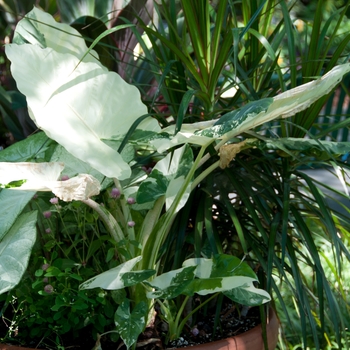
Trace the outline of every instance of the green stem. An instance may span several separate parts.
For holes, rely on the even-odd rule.
[[[135,232],[133,227],[129,227],[128,224],[129,221],[132,221],[132,216],[130,210],[130,206],[127,202],[127,201],[123,192],[122,186],[117,178],[113,178],[114,183],[117,189],[118,188],[119,190],[121,195],[120,200],[119,200],[124,219],[124,227],[127,232],[127,237],[129,241],[135,240]],[[130,244],[129,245],[129,252],[133,258],[134,256],[135,258],[135,249],[134,245]]]
[[[142,255],[143,256],[142,265],[143,269],[153,269],[156,263],[161,245],[170,229],[171,226],[175,218],[178,206],[187,188],[190,184],[194,176],[194,174],[203,155],[207,147],[212,141],[211,140],[209,144],[203,145],[183,184],[179,190],[171,206],[167,212],[161,217],[150,234],[143,248]]]
[[[219,167],[220,161],[219,159],[218,161],[214,163],[197,176],[192,183],[191,187],[191,191],[204,179],[213,171],[217,168]]]
[[[157,199],[152,209],[148,211],[147,215],[146,215],[139,235],[139,239],[138,240],[142,243],[147,241],[159,218],[164,204],[164,197],[162,197]]]
[[[221,293],[215,293],[198,306],[187,315],[186,316],[179,325],[178,327],[177,324],[179,320],[181,315],[179,309],[179,314],[177,315],[176,322],[177,331],[176,335],[176,339],[180,337],[182,331],[185,325],[191,316],[206,304],[214,298],[218,296]],[[187,302],[188,297],[186,297],[183,304],[181,307],[181,314],[185,305],[184,303]]]
[[[119,225],[113,216],[103,207],[91,199],[86,199],[88,200],[83,200],[81,201],[90,207],[97,212],[100,218],[105,225],[106,228],[111,235],[113,239],[117,242],[122,241],[120,240],[126,239],[125,238],[124,234]],[[121,257],[122,259],[122,254]]]

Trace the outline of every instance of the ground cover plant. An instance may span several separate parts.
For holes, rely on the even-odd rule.
[[[79,200],[92,209],[89,215],[99,220],[98,228],[108,237],[95,249],[96,242],[85,247],[92,252],[103,246],[107,253],[104,269],[113,261],[117,267],[80,285],[80,289],[97,287],[129,291],[119,299],[105,299],[118,304],[113,315],[116,330],[128,347],[134,345],[152,305],[155,298],[170,326],[169,337],[177,336],[186,323],[179,320],[186,302],[176,296],[183,293],[189,301],[192,295],[216,292],[212,284],[219,283],[222,291],[241,304],[259,304],[270,299],[267,293],[252,286],[256,277],[250,267],[256,268],[262,286],[280,302],[281,308],[288,315],[283,299],[273,275],[291,288],[299,311],[302,330],[308,322],[317,349],[325,341],[324,332],[333,332],[338,343],[345,337],[343,317],[337,312],[330,316],[335,329],[327,330],[325,316],[328,309],[337,310],[338,301],[329,285],[309,223],[312,219],[324,226],[323,238],[332,242],[340,275],[342,254],[349,257],[345,243],[347,221],[342,215],[332,212],[311,179],[298,170],[302,164],[331,164],[345,183],[340,166],[347,167],[338,157],[349,152],[349,143],[323,142],[318,135],[307,134],[309,129],[329,95],[349,69],[348,63],[336,66],[349,39],[345,37],[331,58],[327,57],[332,40],[319,47],[316,66],[312,49],[300,58],[293,43],[294,34],[288,5],[272,1],[255,1],[249,6],[223,1],[218,4],[170,1],[154,7],[162,21],[149,23],[150,17],[139,17],[139,29],[125,17],[119,19],[118,26],[105,32],[87,49],[93,39],[83,38],[68,26],[62,27],[46,14],[34,10],[17,26],[13,44],[6,48],[19,89],[26,95],[31,117],[46,134],[35,135],[1,153],[3,190],[0,199],[13,210],[3,213],[3,242],[16,241],[23,233],[21,225],[32,235],[25,237],[31,244],[23,246],[22,265],[20,269],[23,274],[34,243],[36,213],[27,207],[34,193],[14,192],[20,189],[53,191],[62,201]],[[111,44],[100,42],[107,33],[116,39],[126,30],[132,39],[116,69],[106,63],[106,51],[94,52],[95,48],[111,49]],[[304,264],[316,270],[315,290],[304,282]],[[315,15],[310,48],[319,36],[321,23],[316,21],[321,12],[319,8]],[[138,86],[148,108],[142,103],[138,92],[105,67],[119,71],[126,80]],[[287,36],[289,44],[283,67],[279,65],[279,47]],[[61,278],[79,279],[93,276],[60,269]],[[140,326],[136,332],[125,328],[121,318],[127,316]],[[23,277],[19,274],[3,285],[3,291],[14,287]],[[255,298],[241,300],[242,287],[247,296],[247,280]],[[234,275],[223,273],[222,264],[237,266]],[[270,20],[279,8],[279,20],[271,33]],[[240,281],[235,291],[228,290],[226,282],[235,280]],[[135,37],[140,43],[142,55],[134,57]],[[282,116],[282,121],[277,123],[277,132],[270,132],[270,124]],[[178,301],[175,314],[170,311],[169,298]],[[339,9],[337,23],[341,23],[346,11],[346,7]],[[315,315],[309,295],[320,303]],[[306,182],[308,193],[300,191],[302,177]],[[330,126],[329,131],[348,125],[346,120],[340,125]],[[31,58],[30,63],[23,66],[23,56]],[[59,181],[61,174],[67,174],[70,180]],[[308,341],[305,331],[302,336],[305,345]],[[93,271],[97,274],[103,270],[101,266]],[[181,274],[182,282],[178,283],[177,274]],[[148,39],[139,35],[143,30]],[[193,203],[201,203],[194,210]],[[307,254],[299,247],[307,247]]]

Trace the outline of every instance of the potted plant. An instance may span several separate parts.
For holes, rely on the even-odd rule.
[[[26,95],[32,119],[48,136],[39,134],[14,147],[2,155],[0,182],[8,189],[1,191],[2,203],[11,203],[11,215],[5,215],[4,246],[9,247],[8,243],[23,239],[23,229],[27,235],[25,242],[31,242],[16,259],[21,259],[23,272],[35,238],[36,212],[30,212],[18,217],[33,195],[20,193],[21,202],[14,196],[15,190],[50,191],[64,201],[78,200],[95,210],[108,233],[115,241],[119,265],[82,283],[80,288],[128,289],[128,295],[120,301],[114,320],[118,331],[127,347],[132,347],[153,314],[153,299],[157,301],[169,325],[169,337],[178,336],[186,322],[180,322],[181,313],[188,299],[195,294],[202,295],[220,292],[243,305],[258,305],[270,299],[266,292],[255,287],[256,276],[247,263],[212,248],[213,255],[206,258],[199,256],[181,261],[181,267],[165,272],[161,259],[165,255],[162,249],[181,210],[187,203],[194,190],[206,187],[212,172],[227,168],[236,155],[258,149],[277,149],[286,153],[327,151],[331,154],[348,153],[348,145],[303,139],[263,139],[259,136],[240,140],[239,135],[250,133],[252,128],[280,117],[288,117],[309,106],[319,98],[328,94],[350,68],[348,64],[338,66],[319,79],[272,98],[264,98],[247,104],[240,109],[227,113],[218,120],[187,124],[182,122],[161,128],[155,120],[149,117],[136,89],[124,83],[120,77],[100,64],[93,49],[95,42],[87,49],[83,38],[69,27],[57,23],[49,16],[35,9],[17,27],[13,44],[7,47],[7,54],[12,63],[12,72],[21,92]],[[21,162],[16,154],[22,145],[36,145],[39,149],[51,139],[55,141],[44,155],[45,163]],[[65,181],[57,181],[64,167],[63,163],[84,167],[84,172]],[[117,202],[108,208],[90,199],[101,191],[108,189]],[[180,296],[187,296],[180,302],[181,308],[173,313],[165,301]],[[9,290],[19,282],[22,275],[12,276],[5,264],[5,272],[12,277],[1,291]],[[144,164],[153,164],[149,175],[140,167]],[[115,112],[119,110],[123,118],[116,121]],[[24,65],[23,56],[32,59]],[[70,176],[80,172],[73,167]],[[25,157],[22,161],[32,159],[32,153]],[[63,41],[57,40],[58,31]]]

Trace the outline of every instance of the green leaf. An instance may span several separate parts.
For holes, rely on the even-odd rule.
[[[144,282],[156,290],[147,293],[147,297],[151,299],[153,298],[164,299],[171,299],[176,297],[184,292],[184,291],[193,280],[195,276],[194,272],[196,268],[195,266],[188,266],[190,267],[185,267],[175,270],[170,271],[154,278],[151,282]]]
[[[250,305],[249,302],[254,303],[254,300],[264,300],[265,303],[271,299],[268,293],[263,290],[255,288],[253,283],[257,281],[256,275],[249,265],[232,256],[221,254],[216,254],[214,259],[196,258],[186,260],[183,264],[183,266],[192,266],[196,267],[195,274],[196,278],[187,287],[183,293],[187,295],[193,295],[196,293],[200,295],[205,295],[220,292],[229,292],[234,289],[245,289],[252,294],[247,295],[246,305]],[[237,292],[237,299],[240,294]]]
[[[147,180],[143,181],[140,186],[137,195],[136,200],[138,204],[142,204],[154,201],[165,194],[169,183],[169,181],[166,176],[163,175],[159,170],[154,168],[151,173]]]
[[[13,225],[0,242],[0,294],[10,290],[16,286],[20,281],[27,267],[32,248],[36,239],[36,231],[37,211],[33,211],[21,215],[18,217]]]
[[[269,295],[266,291],[257,288],[251,283],[230,290],[228,291],[224,291],[223,294],[235,302],[242,305],[251,306],[258,306],[271,300]]]
[[[152,270],[150,270],[131,272],[134,267],[142,258],[139,256],[119,265],[92,278],[80,285],[79,289],[92,289],[97,287],[109,290],[113,290],[120,289],[139,283],[148,278],[156,272]]]
[[[117,329],[127,348],[128,349],[136,342],[139,336],[144,329],[146,324],[146,320],[148,309],[147,304],[143,301],[137,304],[130,313],[130,301],[126,299],[118,308],[115,314],[114,319]]]
[[[350,151],[350,142],[336,142],[321,140],[309,139],[295,138],[290,137],[286,138],[272,139],[261,141],[257,140],[251,141],[248,138],[247,143],[261,149],[271,149],[275,150],[278,149],[282,150],[286,149],[290,151],[295,151],[299,153],[303,153],[307,155],[317,157],[317,159],[329,159],[333,156],[337,156],[349,153]]]
[[[145,270],[141,271],[133,271],[124,273],[120,276],[123,282],[126,287],[133,286],[137,284],[146,280],[155,274],[157,272],[154,270]]]
[[[20,141],[15,143],[9,147],[4,149],[0,153],[0,162],[24,162],[29,160],[34,159],[40,154],[46,151],[53,142],[44,132],[40,132]]]
[[[166,208],[169,209],[172,204],[179,189],[185,181],[185,179],[191,168],[193,163],[193,154],[191,148],[187,145],[184,146],[167,155],[167,156],[158,162],[147,179],[142,182],[136,197],[137,203],[141,204],[149,202],[153,202],[158,198],[164,195],[166,196]],[[190,184],[187,191],[182,197],[182,199],[176,209],[177,211],[181,209],[187,201],[190,191]]]
[[[6,234],[10,229],[17,219],[24,208],[33,197],[36,192],[18,191],[13,191],[9,189],[2,189],[0,192],[0,204],[1,208],[0,215],[0,242]]]
[[[238,258],[237,257],[225,254],[218,254],[214,256],[212,268],[210,273],[210,277],[215,277],[244,276],[253,278],[257,279],[256,275],[249,265],[245,262]]]
[[[64,163],[64,170],[62,171],[62,175],[67,175],[70,179],[78,174],[89,174],[95,177],[101,184],[105,177],[105,176],[85,162],[75,157],[70,153],[61,145],[57,145],[50,159],[51,162],[57,162]]]

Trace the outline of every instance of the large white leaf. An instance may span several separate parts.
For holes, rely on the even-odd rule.
[[[13,40],[16,44],[29,43],[44,48],[49,47],[60,53],[69,53],[80,59],[82,58],[88,49],[84,40],[80,33],[74,28],[67,24],[56,22],[51,15],[35,7],[24,18],[20,20],[16,27]],[[84,58],[84,62],[94,62],[100,64],[100,62],[96,59],[98,55],[95,51],[91,51],[91,53]]]
[[[87,174],[79,174],[76,176],[65,181],[57,181],[64,167],[63,163],[48,162],[50,163],[28,163],[22,162],[16,163],[0,162],[0,184],[7,185],[9,182],[21,180],[27,180],[20,186],[10,188],[14,190],[39,191],[51,191],[59,198],[64,201],[81,200],[85,200],[100,193],[100,182],[91,175]]]
[[[40,183],[48,181],[54,181],[58,179],[61,173],[64,168],[64,164],[56,162],[40,163],[32,163],[20,162],[16,163],[8,162],[0,162],[0,184],[5,185],[13,181],[23,180],[27,180],[26,184],[35,183]]]
[[[18,284],[27,267],[32,248],[35,242],[36,236],[36,228],[37,212],[33,211],[21,215],[17,219],[9,231],[0,242],[0,294],[10,290]]]
[[[102,140],[114,137],[119,137],[125,134],[136,119],[147,113],[147,109],[140,99],[140,94],[137,88],[126,83],[120,76],[113,72],[107,72],[98,64],[91,62],[82,62],[78,65],[79,59],[73,55],[59,53],[49,48],[43,49],[37,46],[27,44],[19,45],[6,45],[6,53],[11,62],[11,70],[19,89],[27,98],[30,114],[37,126],[45,131],[47,135],[58,142],[76,157],[86,162],[108,177],[116,177],[121,180],[128,178],[131,174],[130,167],[115,150],[105,144]]]

